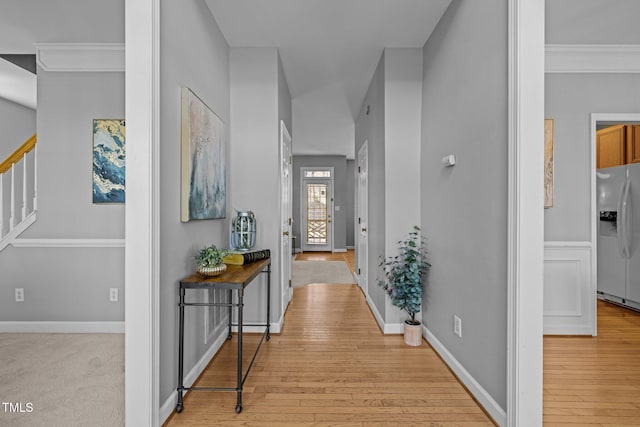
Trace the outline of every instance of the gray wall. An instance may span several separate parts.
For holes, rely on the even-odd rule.
[[[553,207],[545,210],[545,241],[587,241],[591,239],[590,219],[591,203],[590,187],[591,125],[591,113],[640,113],[640,75],[622,75],[584,74],[580,75],[562,74],[547,74],[545,81],[545,117],[554,119],[554,200]]]
[[[347,248],[355,248],[355,236],[354,232],[355,228],[355,198],[356,170],[355,160],[351,159],[347,159],[346,182],[346,204],[345,208],[346,218],[346,244]]]
[[[4,160],[29,138],[36,133],[36,111],[5,99],[0,98],[0,130],[2,134],[0,141],[0,163]]]
[[[371,301],[383,317],[385,310],[385,292],[375,283],[378,276],[378,266],[380,258],[385,255],[385,56],[383,52],[365,97],[361,110],[355,123],[355,151],[356,155],[364,143],[368,140],[368,227],[369,231],[368,238],[368,291]],[[356,264],[356,269],[360,267]]]
[[[638,25],[638,10],[640,6],[637,0],[545,0],[545,36],[547,44],[573,43],[580,44],[638,44],[640,40],[640,29]]]
[[[422,224],[428,243],[432,265],[428,279],[423,308],[423,320],[428,328],[496,402],[506,409],[507,321],[507,169],[507,3],[499,0],[476,2],[454,0],[424,48],[421,202]],[[463,335],[460,339],[453,333],[452,320],[454,313],[462,318]],[[455,154],[458,162],[453,168],[443,168],[439,160],[446,154]]]
[[[271,248],[272,262],[271,322],[280,321],[282,313],[280,266],[280,208],[279,199],[280,183],[279,124],[281,120],[291,126],[291,102],[288,89],[279,62],[279,56],[276,48],[232,48],[230,52],[231,72],[231,176],[233,191],[233,207],[240,210],[251,210],[256,214],[257,222],[256,248]],[[245,296],[245,321],[262,321],[266,312],[264,304],[266,297],[266,280],[263,274],[252,286],[248,287]]]
[[[54,1],[28,0],[19,1],[9,0],[0,0],[0,54],[35,54],[35,48],[34,43],[123,43],[125,38],[124,33],[124,0],[58,0]]]
[[[92,204],[92,126],[94,118],[124,118],[124,73],[84,73],[48,72],[38,69],[38,203],[37,222],[20,237],[43,239],[124,239],[124,204]],[[0,255],[0,269],[2,273],[0,307],[0,321],[124,321],[124,248],[21,248],[7,247]],[[12,290],[22,286],[25,290],[25,302],[15,303]],[[109,290],[112,286],[120,289],[120,302],[109,302]]]
[[[180,193],[181,171],[180,161],[181,119],[181,87],[188,87],[206,103],[227,125],[227,137],[230,118],[229,63],[229,47],[203,1],[199,0],[189,0],[178,2],[161,2],[160,70],[161,128],[161,154],[160,243],[160,400],[161,406],[177,386],[177,287],[180,279],[192,273],[196,267],[193,258],[199,248],[212,244],[222,247],[228,246],[228,220],[221,219],[193,221],[186,223],[180,222]],[[204,341],[204,308],[190,308],[185,311],[185,373],[189,372],[211,344]],[[229,185],[227,191],[227,217],[232,215]],[[205,298],[205,293],[190,293],[190,298],[201,301]],[[227,149],[227,165],[229,158],[229,143]]]
[[[347,243],[347,205],[353,204],[353,199],[349,200],[347,197],[347,186],[353,186],[347,175],[347,161],[345,156],[293,156],[293,233],[296,237],[296,247],[300,248],[302,243],[301,226],[301,178],[300,167],[334,167],[334,206],[341,209],[333,212],[334,235],[333,246],[335,250],[339,250],[346,249]]]
[[[554,206],[545,210],[545,241],[586,241],[591,239],[590,220],[590,189],[591,113],[640,113],[640,74],[547,74],[545,80],[545,117],[554,119]],[[640,14],[640,2],[633,0],[546,0],[546,44],[568,43],[587,44],[636,44],[640,42],[640,28],[637,24],[637,18]]]

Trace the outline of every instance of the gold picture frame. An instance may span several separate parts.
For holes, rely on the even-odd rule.
[[[554,185],[554,123],[553,119],[545,119],[544,124],[544,208],[549,208],[553,207]]]

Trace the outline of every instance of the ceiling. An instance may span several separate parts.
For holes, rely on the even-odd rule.
[[[335,154],[354,159],[354,123],[384,47],[423,47],[451,0],[205,0],[214,18],[231,47],[278,47],[292,99],[294,154]]]

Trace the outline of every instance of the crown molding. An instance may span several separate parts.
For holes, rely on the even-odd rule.
[[[593,45],[561,44],[547,44],[545,48],[545,73],[640,73],[640,45]]]
[[[37,63],[44,71],[53,72],[125,72],[125,47],[124,43],[41,43],[36,45],[36,59]]]

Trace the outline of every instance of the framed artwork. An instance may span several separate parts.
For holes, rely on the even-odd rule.
[[[210,219],[225,218],[226,214],[226,130],[224,122],[193,92],[189,88],[183,87],[181,95],[181,167],[181,221],[185,222],[198,219]]]
[[[553,138],[554,128],[554,123],[553,119],[545,119],[544,128],[544,207],[547,208],[553,207],[554,159],[553,155],[554,149],[554,142]]]
[[[126,147],[125,140],[126,132],[124,119],[93,119],[93,203],[125,203],[125,153]]]

